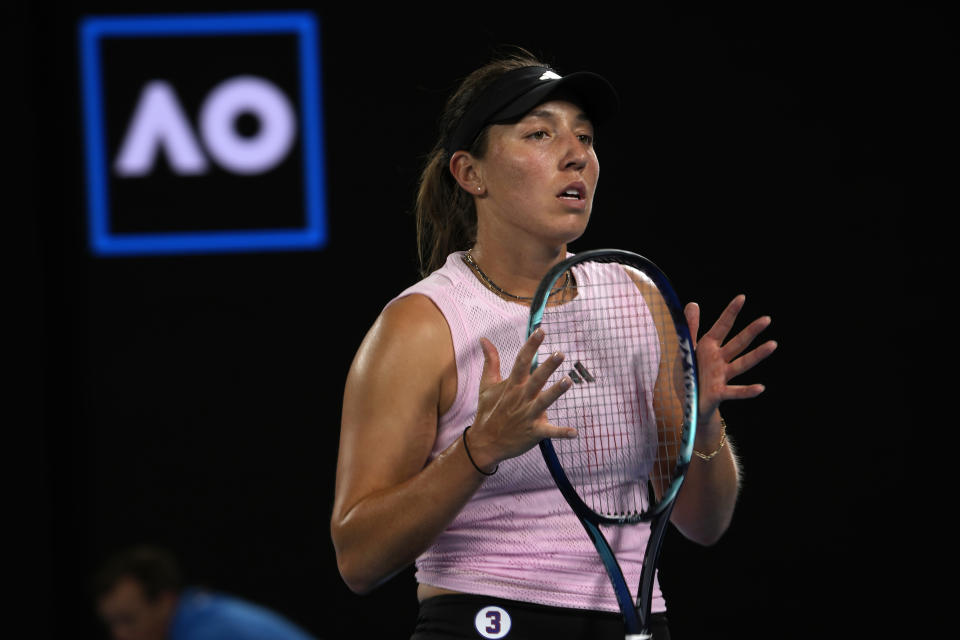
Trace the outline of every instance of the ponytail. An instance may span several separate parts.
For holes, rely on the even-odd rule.
[[[469,248],[475,242],[477,221],[475,204],[472,196],[462,189],[449,172],[449,156],[441,144],[432,150],[422,174],[416,200],[416,221],[418,252],[421,276],[425,276],[442,266],[447,256],[452,252]]]

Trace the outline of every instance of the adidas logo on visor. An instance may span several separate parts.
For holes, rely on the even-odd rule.
[[[552,71],[548,70],[542,74],[539,78],[539,80],[554,80],[561,79],[561,76],[556,73]]]

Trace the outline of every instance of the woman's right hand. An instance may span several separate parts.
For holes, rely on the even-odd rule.
[[[499,353],[488,340],[481,343],[485,361],[481,377],[477,419],[466,435],[471,462],[459,438],[431,461],[430,455],[436,441],[438,418],[452,405],[456,392],[456,360],[450,330],[438,308],[426,296],[410,295],[389,306],[367,334],[351,366],[345,385],[334,504],[331,516],[331,533],[340,572],[348,586],[357,593],[366,593],[415,560],[453,520],[486,479],[473,465],[492,471],[500,461],[527,451],[545,437],[571,437],[576,431],[548,424],[544,411],[564,390],[563,383],[542,389],[563,358],[549,358],[531,375],[530,367],[543,335],[533,335],[521,349],[509,377],[501,381]]]
[[[501,379],[499,352],[486,337],[480,340],[484,358],[480,383],[477,416],[467,435],[469,450],[477,467],[491,473],[501,461],[521,455],[545,438],[576,438],[578,431],[574,428],[550,424],[545,410],[570,388],[572,381],[568,376],[546,389],[542,388],[564,359],[563,353],[555,352],[531,373],[531,365],[545,334],[539,327],[528,339],[519,352],[507,379]]]

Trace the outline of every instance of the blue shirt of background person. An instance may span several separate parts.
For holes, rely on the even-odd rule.
[[[169,630],[169,640],[312,640],[312,636],[269,609],[231,596],[197,589],[186,589],[181,594]]]

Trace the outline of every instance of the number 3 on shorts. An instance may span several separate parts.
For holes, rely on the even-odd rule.
[[[478,633],[485,638],[494,639],[504,638],[509,633],[511,626],[511,619],[509,613],[505,610],[499,607],[493,606],[489,606],[480,610],[475,617],[475,627]]]

